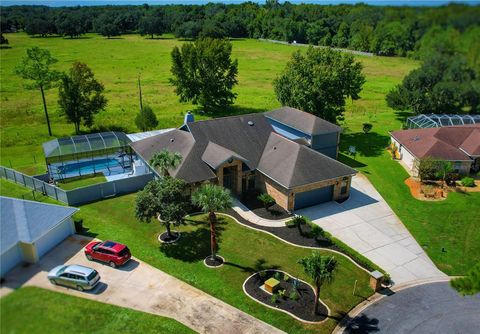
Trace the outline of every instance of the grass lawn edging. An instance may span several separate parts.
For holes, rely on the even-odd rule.
[[[305,320],[291,313],[286,310],[280,308],[274,307],[259,300],[255,298],[248,293],[246,289],[246,283],[254,276],[261,272],[265,272],[272,271],[280,272],[289,276],[290,277],[302,282],[310,287],[315,295],[315,290],[313,286],[309,283],[303,280],[293,276],[286,272],[278,269],[267,269],[254,273],[247,278],[244,282],[242,287],[245,294],[254,301],[272,309],[283,312],[289,315],[299,321],[308,324],[320,324],[326,321],[331,314],[331,311],[327,304],[322,301],[322,299],[318,298],[319,302],[327,309],[327,313],[326,318],[318,322],[314,322]]]

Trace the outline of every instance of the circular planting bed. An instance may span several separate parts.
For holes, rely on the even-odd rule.
[[[208,267],[213,268],[217,268],[223,266],[225,259],[222,257],[218,255],[216,255],[216,257],[209,256],[204,259],[204,264]]]
[[[276,270],[265,270],[254,274],[248,278],[244,283],[244,292],[253,299],[267,306],[284,312],[301,321],[309,323],[317,323],[321,322],[327,318],[329,312],[327,307],[320,301],[317,314],[313,313],[315,298],[315,293],[313,287],[304,281],[295,278],[282,271]]]
[[[168,244],[173,243],[179,240],[181,235],[180,232],[176,231],[172,231],[171,236],[168,236],[167,232],[161,233],[158,237],[158,241],[162,243]]]

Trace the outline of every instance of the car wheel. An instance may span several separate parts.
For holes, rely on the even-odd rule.
[[[94,260],[93,259],[91,255],[90,254],[86,254],[86,258],[90,261]]]
[[[110,261],[109,264],[110,267],[115,268],[116,268],[116,264],[112,261]]]
[[[77,287],[76,287],[78,291],[83,292],[84,290],[85,289],[81,286],[77,285]]]
[[[57,284],[55,280],[54,279],[50,279],[50,283],[54,285],[56,285]]]

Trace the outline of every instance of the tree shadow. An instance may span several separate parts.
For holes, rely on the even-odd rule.
[[[415,115],[414,113],[406,111],[396,111],[394,112],[396,120],[400,121],[403,124],[405,124],[407,120],[407,118]]]
[[[176,243],[168,244],[162,243],[159,248],[160,250],[165,256],[177,259],[182,261],[191,263],[201,261],[211,254],[210,243],[210,231],[208,223],[185,219],[189,224],[195,226],[196,230],[181,233],[180,239]],[[225,229],[226,222],[219,218],[216,225],[217,250],[219,253],[221,248],[220,245],[222,233]]]
[[[119,36],[111,37],[107,37],[103,36],[105,40],[123,40],[124,38]]]
[[[341,136],[341,150],[345,152],[347,151],[350,145],[355,146],[356,152],[366,157],[373,157],[382,155],[384,151],[388,145],[390,141],[390,137],[385,135],[381,135],[375,132],[372,132],[367,134],[361,133],[355,133],[345,134]]]
[[[224,265],[234,267],[240,269],[244,272],[251,274],[269,269],[273,270],[278,269],[280,269],[280,266],[267,264],[267,262],[264,258],[260,258],[255,261],[253,267],[249,266],[244,266],[230,262],[225,262]]]
[[[128,128],[122,126],[116,125],[100,125],[90,128],[86,129],[82,129],[80,130],[80,134],[84,135],[85,134],[89,134],[101,132],[111,132],[109,131],[120,132],[128,133],[130,132]]]
[[[266,108],[255,108],[243,106],[234,105],[229,107],[208,112],[203,111],[202,107],[198,106],[192,110],[194,114],[205,115],[212,116],[210,117],[217,118],[249,114],[265,112],[269,110]]]
[[[347,314],[343,312],[339,312],[339,316],[329,316],[327,317],[340,322],[339,327],[343,329],[343,333],[354,334],[365,334],[379,332],[380,330],[378,326],[379,322],[378,318],[370,318],[363,314],[361,314],[353,318],[352,318]]]
[[[337,160],[353,168],[358,168],[368,166],[365,164],[360,162],[345,154],[341,153],[338,154],[338,158]]]

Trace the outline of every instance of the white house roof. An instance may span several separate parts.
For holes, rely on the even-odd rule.
[[[174,129],[175,128],[165,128],[167,129],[162,129],[144,132],[135,133],[127,134],[126,136],[133,142],[134,142],[164,133],[168,132]]]
[[[19,242],[32,243],[56,226],[62,221],[76,213],[79,209],[71,207],[35,202],[0,196],[0,235],[0,239],[1,243],[0,248],[0,253],[3,253]]]

